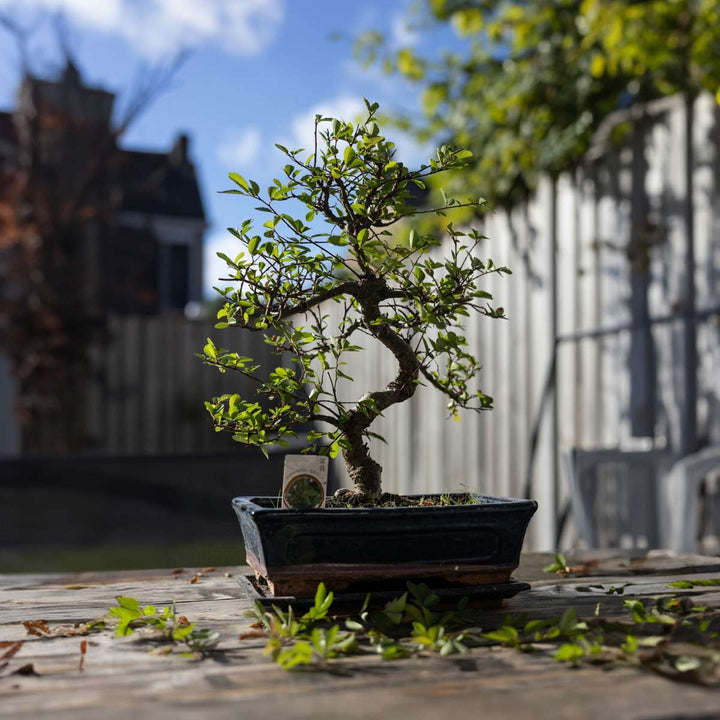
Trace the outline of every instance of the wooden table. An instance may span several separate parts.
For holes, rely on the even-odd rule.
[[[0,716],[19,718],[164,718],[211,717],[215,720],[227,718],[496,718],[701,718],[720,717],[720,690],[677,682],[634,668],[618,668],[608,671],[585,665],[574,670],[544,654],[523,653],[505,647],[477,648],[467,655],[417,657],[388,663],[371,654],[336,661],[328,672],[285,672],[262,655],[263,639],[238,640],[252,622],[242,615],[248,605],[237,589],[235,576],[248,570],[237,566],[207,572],[192,584],[196,569],[128,572],[0,576],[0,641],[26,641],[0,672]],[[568,607],[575,607],[580,615],[591,616],[599,599],[604,614],[619,613],[623,599],[681,592],[667,589],[667,582],[681,578],[720,577],[720,559],[691,556],[674,557],[657,551],[636,560],[606,551],[570,556],[569,565],[599,560],[584,569],[594,577],[559,577],[541,572],[550,555],[527,554],[515,577],[532,582],[532,589],[507,602],[507,612],[527,612],[533,617],[560,615]],[[94,619],[106,613],[117,595],[128,595],[158,606],[176,601],[178,611],[200,625],[221,631],[219,650],[201,662],[173,655],[150,654],[147,647],[128,638],[114,639],[109,631],[89,636],[83,670],[79,669],[81,637],[44,638],[27,635],[21,621],[44,619],[51,627]],[[585,591],[589,583],[627,584],[623,597],[598,595]],[[720,587],[707,587],[696,593],[696,602],[720,608]],[[36,674],[17,674],[21,667]]]

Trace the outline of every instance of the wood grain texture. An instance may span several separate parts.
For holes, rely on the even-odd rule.
[[[304,718],[448,717],[519,718],[624,718],[716,717],[720,709],[720,692],[678,683],[632,669],[617,669],[609,672],[587,667],[573,670],[544,656],[520,653],[504,648],[475,649],[468,656],[420,657],[389,663],[370,655],[335,662],[331,672],[285,672],[262,656],[263,638],[240,641],[238,635],[248,629],[250,621],[242,616],[248,604],[237,587],[235,575],[248,572],[244,566],[204,572],[197,583],[189,583],[199,568],[188,568],[176,575],[170,570],[64,575],[0,575],[0,641],[26,641],[0,672],[0,716],[19,718],[153,718]],[[515,577],[533,582],[533,589],[510,600],[504,612],[527,612],[535,617],[557,615],[570,606],[590,616],[601,599],[603,614],[612,615],[621,609],[623,597],[597,595],[587,590],[588,584],[627,583],[624,596],[650,596],[667,591],[667,582],[702,570],[703,577],[720,577],[720,559],[692,556],[672,557],[656,552],[641,561],[618,554],[595,552],[568,558],[569,564],[591,569],[593,577],[556,577],[540,572],[549,555],[526,555]],[[218,651],[204,661],[148,653],[148,647],[131,638],[115,640],[107,633],[81,637],[40,638],[27,635],[21,621],[44,619],[51,625],[84,621],[101,616],[120,594],[136,597],[143,603],[160,605],[175,601],[179,613],[222,634]],[[699,602],[720,608],[720,592],[712,586],[695,595]],[[19,675],[15,671],[31,663],[37,675]],[[88,640],[83,670],[79,670],[82,639]],[[483,615],[488,624],[498,615]]]

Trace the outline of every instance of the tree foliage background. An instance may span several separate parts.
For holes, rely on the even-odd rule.
[[[428,31],[438,24],[452,25],[458,38],[458,47],[434,58],[408,46],[392,50],[379,33],[365,33],[356,44],[357,55],[364,63],[380,63],[386,72],[398,74],[423,89],[423,117],[397,119],[423,141],[432,136],[472,149],[476,160],[455,182],[471,186],[494,206],[509,207],[526,198],[544,172],[553,177],[573,169],[585,155],[600,124],[611,112],[674,93],[693,97],[705,89],[720,98],[720,6],[716,0],[657,0],[649,3],[635,0],[534,0],[530,2],[500,2],[492,0],[421,0],[407,21]]]

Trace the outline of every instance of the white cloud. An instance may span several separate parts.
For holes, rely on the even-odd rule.
[[[393,46],[398,47],[411,47],[416,45],[419,41],[419,33],[409,24],[406,13],[397,13],[392,17],[391,26],[391,37]]]
[[[290,123],[292,138],[281,140],[282,144],[287,145],[290,149],[303,148],[311,152],[314,146],[314,120],[316,115],[320,115],[350,122],[358,120],[366,111],[365,104],[361,98],[348,95],[342,95],[336,98],[320,102],[309,109],[295,116]]]
[[[259,129],[255,127],[248,127],[239,132],[236,136],[227,138],[218,148],[217,153],[218,160],[226,167],[237,170],[241,170],[245,167],[254,163],[258,156],[261,149],[262,141],[262,135]]]
[[[23,0],[23,10],[62,11],[69,20],[89,29],[123,37],[142,55],[150,59],[158,59],[181,48],[191,48],[213,43],[229,53],[248,56],[260,53],[271,43],[284,17],[284,0]],[[0,7],[17,7],[17,0],[0,0]]]

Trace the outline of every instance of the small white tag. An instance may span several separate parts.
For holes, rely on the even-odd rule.
[[[285,458],[282,497],[282,508],[321,508],[325,506],[328,470],[328,458],[323,456],[309,455],[287,455]]]

